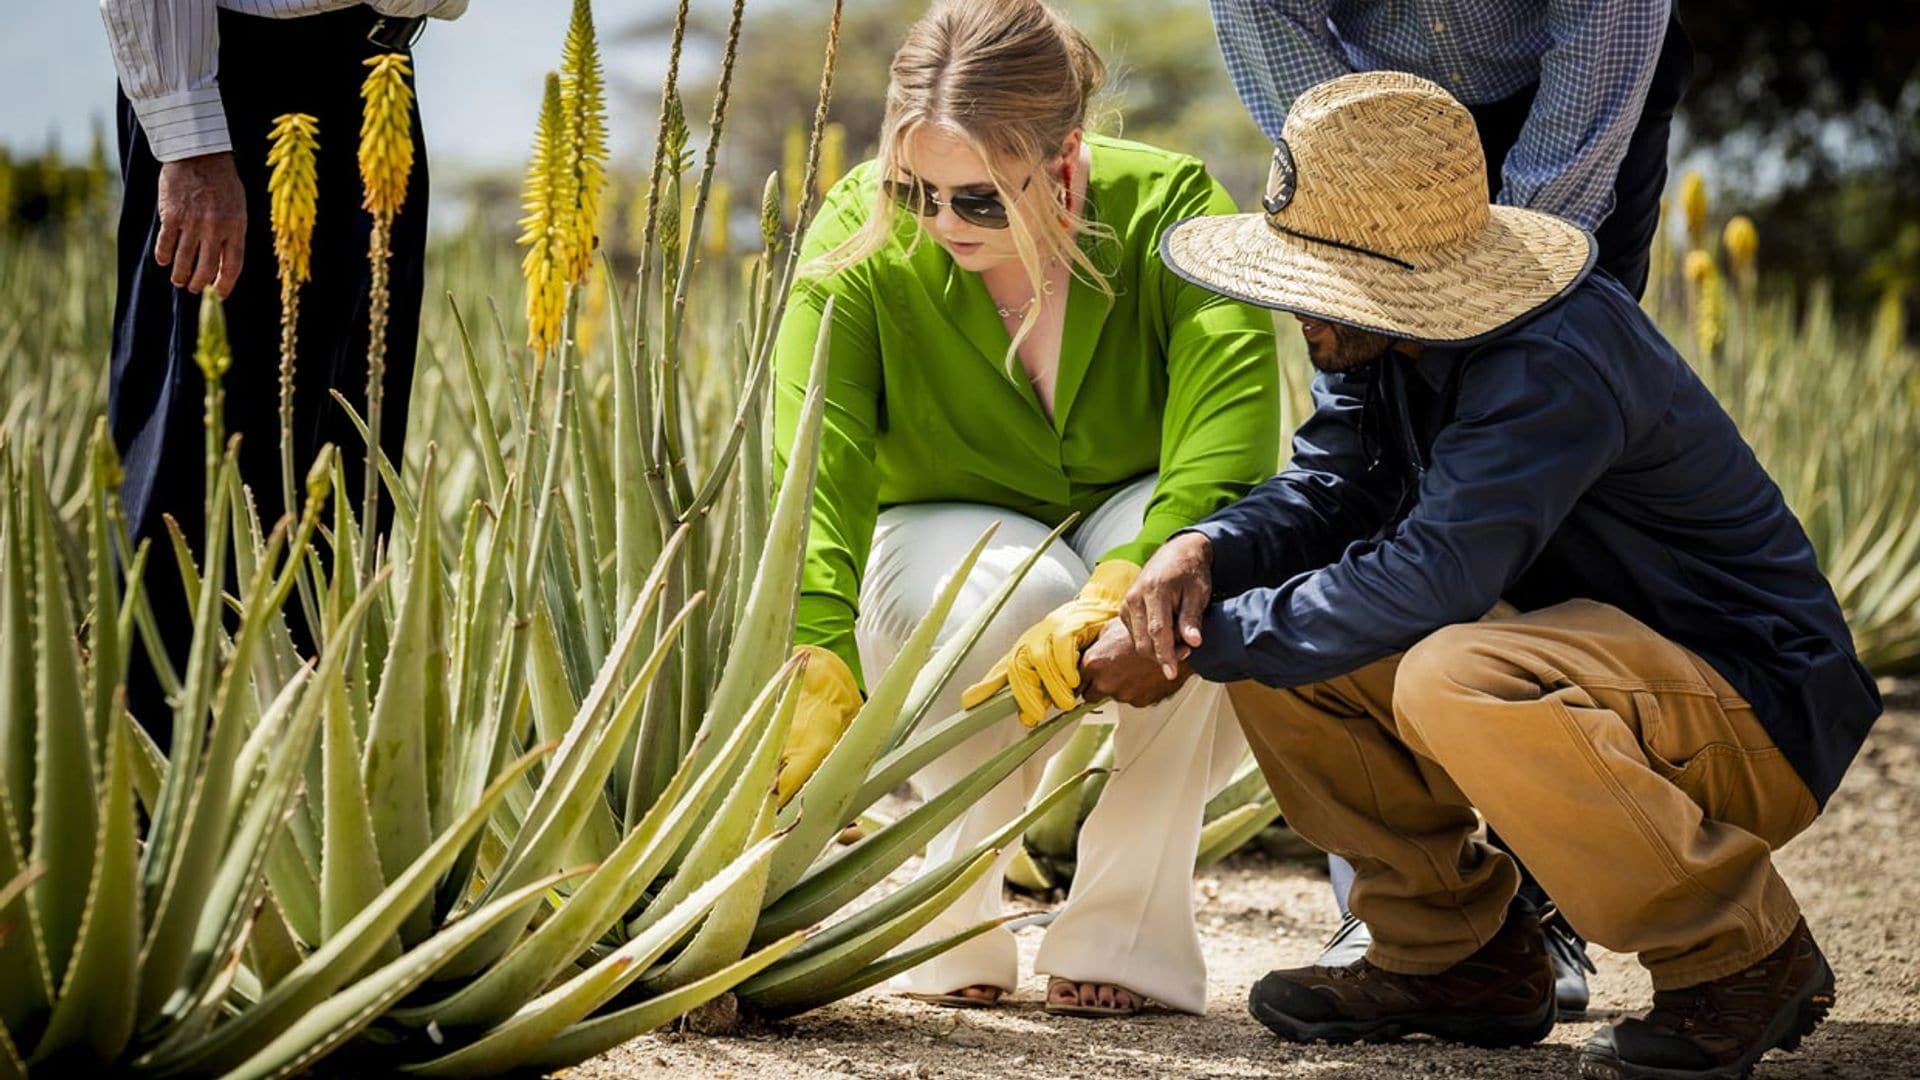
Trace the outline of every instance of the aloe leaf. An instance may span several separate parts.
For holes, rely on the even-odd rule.
[[[698,981],[630,1006],[569,1026],[523,1062],[526,1067],[546,1070],[562,1068],[588,1059],[691,1012],[782,958],[806,939],[804,933],[795,933],[779,940],[716,973]]]
[[[363,758],[358,764],[380,869],[389,878],[410,863],[431,843],[431,809],[428,784],[428,734],[447,725],[447,658],[438,527],[430,522],[415,531],[407,586],[383,667],[384,673],[371,715]],[[422,907],[402,929],[403,941],[418,941],[430,931],[431,910]],[[435,456],[429,451],[421,479],[420,500],[426,506],[435,506]]]
[[[661,974],[648,980],[649,990],[664,990],[694,982],[740,959],[748,948],[764,899],[771,861],[760,866],[717,903],[692,940]],[[735,782],[735,789],[718,811],[706,836],[721,834],[731,816],[750,817],[751,824],[742,837],[743,843],[762,840],[775,831],[775,775],[789,737],[799,696],[797,680],[790,678],[782,694],[782,702],[745,769]],[[691,856],[680,873],[684,874],[700,860]],[[737,845],[717,845],[737,852]]]
[[[129,740],[132,784],[146,814],[150,816],[158,811],[160,796],[166,765],[166,759],[148,733],[123,707],[118,710],[116,724]]]
[[[1226,784],[1208,802],[1203,812],[1202,822],[1210,822],[1251,802],[1259,799],[1269,791],[1265,777],[1251,755],[1247,753]]]
[[[127,740],[121,728],[112,727],[105,780],[100,792],[98,844],[94,853],[95,876],[85,896],[80,935],[51,1017],[34,1056],[37,1061],[84,1042],[96,1061],[116,1061],[132,1035],[134,1024],[137,955],[141,936],[138,879],[137,836]]]
[[[262,989],[271,986],[297,967],[303,955],[298,942],[276,899],[269,890],[245,939],[247,970],[259,980]]]
[[[764,1011],[777,1016],[790,1016],[848,997],[916,967],[990,930],[1019,918],[1016,914],[985,921],[944,938],[894,955],[870,964],[835,984],[819,990],[808,996],[798,997],[776,1007],[768,1007]]]
[[[1202,829],[1195,862],[1196,871],[1212,865],[1251,841],[1258,833],[1280,817],[1280,809],[1269,792],[1263,799],[1242,806],[1206,824]]]
[[[0,1080],[27,1080],[27,1066],[9,1033],[9,1026],[0,1022]]]
[[[799,956],[792,956],[738,987],[742,999],[761,1011],[777,1011],[811,999],[821,992],[839,984],[932,921],[995,866],[1001,850],[991,849],[980,854],[939,888],[891,920],[875,924],[863,932]]]
[[[1046,763],[1040,782],[1040,790],[1051,790],[1065,779],[1089,766],[1105,742],[1112,736],[1113,724],[1090,720],[1078,727],[1068,738],[1065,746]],[[1058,805],[1048,813],[1036,819],[1026,834],[1026,844],[1041,854],[1057,858],[1072,856],[1077,841],[1079,821],[1079,805],[1077,801]]]
[[[813,935],[792,959],[799,962],[863,937],[903,916],[967,871],[982,855],[1017,844],[1022,833],[1036,820],[1060,804],[1072,805],[1071,796],[1095,773],[1089,770],[1070,777],[1047,791],[1017,817],[967,849],[959,851],[940,864],[922,867],[912,881]],[[776,936],[762,929],[761,938]]]
[[[768,894],[776,899],[793,886],[851,817],[853,800],[874,761],[884,750],[919,671],[935,647],[949,613],[975,563],[997,530],[997,524],[986,529],[952,572],[884,675],[873,685],[866,701],[822,762],[783,811],[783,820],[799,819],[775,858]]]
[[[524,756],[502,772],[467,811],[365,909],[270,990],[254,1005],[205,1037],[167,1057],[138,1064],[172,1073],[182,1071],[224,1071],[235,1067],[273,1041],[288,1025],[320,1004],[361,970],[430,890],[469,839],[480,831],[510,786],[552,748],[542,747]]]
[[[906,741],[891,751],[878,762],[853,801],[852,812],[862,813],[953,747],[996,724],[1013,721],[1018,711],[1017,703],[1010,693],[1003,691],[972,709],[956,713],[934,725],[912,732]]]
[[[97,751],[106,753],[118,715],[122,710],[118,697],[124,674],[125,656],[118,609],[112,530],[108,506],[114,468],[103,418],[96,421],[92,438],[93,476],[89,506],[89,576],[91,581],[92,615],[89,621],[89,652],[88,681],[94,728],[94,741]],[[4,737],[0,737],[0,747],[5,747]]]
[[[322,744],[325,777],[324,800],[325,825],[320,879],[323,940],[333,937],[377,896],[387,883],[381,864],[375,828],[360,777],[361,750],[353,729],[344,687],[334,679],[315,690],[326,695]],[[383,963],[399,953],[398,943],[390,940],[381,947],[375,961]]]
[[[82,668],[68,606],[68,584],[55,547],[51,509],[39,469],[28,467],[27,511],[35,536],[38,602],[34,636],[36,704],[39,734],[32,821],[32,859],[48,869],[30,892],[47,952],[49,972],[56,986],[62,981],[78,934],[84,898],[92,875],[97,826],[95,754],[91,745],[91,732],[79,679]]]
[[[683,899],[677,901],[665,916],[603,959],[522,1007],[511,1017],[469,1045],[414,1070],[429,1075],[461,1075],[476,1069],[487,1072],[504,1071],[525,1061],[560,1033],[639,978],[653,961],[699,921],[722,896],[758,868],[762,870],[773,849],[771,837],[753,846]]]
[[[811,365],[808,386],[770,526],[771,544],[758,567],[729,658],[708,705],[704,725],[723,737],[790,651],[795,607],[818,466],[832,310],[829,298]]]
[[[776,673],[736,730],[750,727],[756,746],[742,768],[728,780],[732,788],[721,795],[722,802],[715,808],[681,864],[642,913],[626,925],[628,934],[642,933],[712,875],[733,860],[745,846],[767,796],[797,701],[797,675],[801,660],[793,656]]]
[[[705,769],[697,772],[691,755],[685,758],[655,804],[563,907],[509,954],[442,1003],[396,1011],[396,1018],[408,1023],[435,1021],[447,1026],[493,1023],[505,1017],[562,971],[638,899],[692,828],[705,819],[704,810],[749,746],[756,724],[740,724]]]
[[[10,798],[4,780],[0,780],[0,1027],[21,1031],[29,1019],[40,1015],[53,998],[53,988],[46,966],[44,949],[34,908],[26,896],[29,886],[46,872],[43,865],[26,863],[21,839],[11,823]]]
[[[486,932],[571,874],[564,871],[528,884],[460,918],[445,929],[305,1013],[250,1058],[226,1074],[226,1080],[259,1080],[289,1076],[302,1072],[378,1018],[386,1008],[426,980],[438,968],[479,935]]]
[[[4,783],[16,801],[16,812],[23,815],[13,823],[23,837],[32,835],[37,728],[35,647],[36,635],[29,577],[36,563],[29,559],[33,550],[28,519],[19,504],[22,493],[11,459],[0,463],[0,478],[5,480],[8,491],[0,494],[0,767],[4,767]]]
[[[1090,706],[1083,705],[1042,722],[987,759],[971,773],[881,831],[815,866],[794,888],[770,904],[762,917],[760,933],[765,938],[812,924],[838,910],[925,846],[928,840],[969,808],[1065,727],[1078,721]]]

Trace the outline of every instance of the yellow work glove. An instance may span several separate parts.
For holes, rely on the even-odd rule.
[[[1005,686],[1010,686],[1019,707],[1021,723],[1033,727],[1044,718],[1050,704],[1064,710],[1074,706],[1080,684],[1079,663],[1081,652],[1095,641],[1108,621],[1118,616],[1122,600],[1142,568],[1134,563],[1117,559],[1100,563],[1076,598],[1054,610],[1022,634],[1013,647],[981,681],[968,688],[962,695],[963,708],[973,708]]]
[[[847,664],[835,653],[816,645],[799,645],[794,652],[807,658],[800,677],[799,700],[776,776],[776,797],[778,805],[785,805],[818,768],[859,711],[862,701],[857,683]]]

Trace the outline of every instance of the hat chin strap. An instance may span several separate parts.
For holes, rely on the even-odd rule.
[[[1412,263],[1394,256],[1349,243],[1300,231],[1278,223],[1271,217],[1266,217],[1266,223],[1270,229],[1292,237],[1345,250],[1388,262],[1408,271],[1417,271],[1417,267]]]

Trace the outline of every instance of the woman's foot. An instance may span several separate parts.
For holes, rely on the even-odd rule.
[[[948,1008],[987,1008],[998,1004],[1004,992],[1001,988],[989,985],[975,985],[960,988],[946,993],[905,993],[907,998]]]
[[[1065,979],[1054,977],[1049,980],[1046,1011],[1053,1014],[1095,1018],[1134,1016],[1141,1010],[1143,998],[1127,988],[1111,984],[1086,982],[1078,983]]]

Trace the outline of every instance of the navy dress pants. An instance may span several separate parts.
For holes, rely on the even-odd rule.
[[[266,530],[286,511],[279,462],[280,297],[269,217],[267,152],[271,125],[281,113],[306,112],[318,119],[318,201],[309,281],[301,289],[292,443],[296,486],[324,444],[340,447],[354,506],[358,507],[366,445],[331,394],[336,389],[364,415],[368,339],[370,217],[360,206],[362,194],[356,160],[365,59],[381,51],[365,37],[376,18],[370,8],[358,7],[282,21],[220,11],[219,79],[235,160],[248,199],[244,267],[225,309],[234,360],[224,382],[226,430],[240,436],[239,471]],[[163,518],[172,517],[199,558],[204,532],[204,383],[194,360],[200,298],[170,284],[171,270],[154,263],[159,165],[124,93],[118,103],[118,137],[124,192],[117,238],[118,279],[110,361],[108,424],[123,467],[122,504],[132,539],[152,541],[145,586],[175,671],[184,671],[192,629],[192,604],[185,596]],[[428,206],[426,159],[417,110],[414,117],[415,163],[404,209],[395,221],[381,446],[396,463],[401,460],[418,333]],[[135,640],[128,670],[128,708],[165,749],[174,723],[142,642]],[[297,645],[312,648],[296,604],[286,611]],[[382,532],[391,499],[382,501]]]

